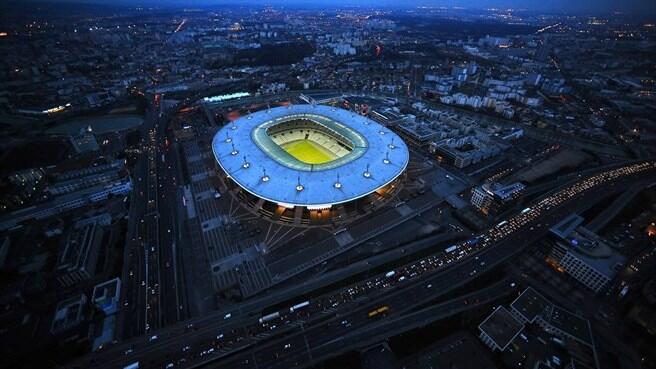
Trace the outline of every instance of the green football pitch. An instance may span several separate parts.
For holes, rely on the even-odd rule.
[[[309,140],[302,139],[284,144],[282,148],[298,160],[308,164],[321,164],[335,160],[337,156],[320,145]]]

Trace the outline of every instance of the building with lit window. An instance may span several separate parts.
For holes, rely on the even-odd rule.
[[[437,157],[440,162],[444,162],[457,168],[464,168],[500,154],[502,150],[500,146],[491,142],[485,142],[474,136],[465,136],[458,138],[450,138],[437,143],[436,148]]]
[[[551,228],[551,231],[556,237],[547,261],[558,270],[565,272],[594,292],[598,293],[602,291],[615,276],[627,259],[614,249],[608,242],[581,225],[584,219],[576,214],[572,214]]]
[[[524,184],[517,182],[507,185],[503,185],[499,183],[486,183],[480,186],[474,188],[472,192],[471,203],[484,214],[497,214],[509,208],[522,194],[525,188]]]
[[[92,187],[57,197],[50,201],[12,212],[0,217],[0,231],[4,231],[18,226],[22,223],[34,220],[41,220],[91,204],[106,200],[111,196],[127,195],[132,190],[132,184],[129,178],[111,183]]]

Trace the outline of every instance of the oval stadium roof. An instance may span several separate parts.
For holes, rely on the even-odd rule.
[[[399,176],[406,169],[409,159],[408,148],[400,137],[387,128],[365,117],[342,109],[319,105],[289,105],[256,112],[243,117],[223,127],[213,138],[212,147],[216,159],[220,167],[241,187],[253,195],[275,203],[294,206],[322,207],[351,201],[367,195],[388,184]],[[284,158],[272,157],[276,153],[270,150],[264,151],[253,139],[260,136],[263,129],[272,125],[271,121],[281,120],[290,115],[305,115],[316,119],[322,118],[322,124],[336,123],[336,127],[343,125],[351,129],[365,139],[368,144],[351,161],[338,160],[333,162],[342,165],[300,166]],[[338,176],[341,186],[335,186]],[[263,180],[265,172],[268,180]],[[370,175],[366,177],[367,168]]]

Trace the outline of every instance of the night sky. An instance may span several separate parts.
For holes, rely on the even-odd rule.
[[[42,0],[50,2],[75,2],[109,4],[141,5],[198,6],[239,4],[260,5],[275,5],[279,6],[290,5],[297,6],[301,5],[320,6],[376,6],[399,7],[429,6],[462,7],[470,9],[503,8],[508,8],[555,12],[574,13],[587,13],[610,12],[616,11],[634,13],[656,13],[656,0],[405,0],[401,1],[397,0]],[[35,0],[21,0],[26,2]]]

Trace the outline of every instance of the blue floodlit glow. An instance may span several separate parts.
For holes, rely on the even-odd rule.
[[[367,118],[343,109],[320,105],[293,105],[264,110],[242,117],[218,131],[213,140],[212,147],[216,161],[226,174],[243,189],[257,197],[286,207],[303,206],[312,209],[328,208],[333,205],[352,201],[372,193],[388,185],[402,174],[408,165],[409,151],[402,139],[389,129]],[[292,159],[289,155],[271,147],[273,143],[266,143],[261,135],[268,122],[285,122],[289,116],[307,117],[316,120],[320,116],[322,124],[330,125],[334,131],[348,136],[352,142],[363,141],[353,153],[323,165],[308,165]],[[243,165],[245,156],[251,164],[247,169]],[[389,148],[390,142],[394,142],[394,149]],[[231,155],[236,150],[240,155]],[[335,184],[339,177],[339,187]]]

